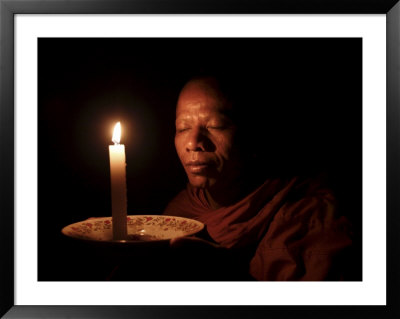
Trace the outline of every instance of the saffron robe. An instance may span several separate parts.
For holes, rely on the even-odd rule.
[[[247,271],[253,279],[267,281],[298,281],[347,280],[344,276],[348,255],[348,250],[352,245],[352,237],[351,226],[347,219],[337,215],[335,199],[331,191],[316,180],[295,177],[287,179],[272,178],[267,180],[259,187],[242,199],[230,206],[213,209],[208,202],[203,189],[192,187],[190,184],[171,201],[165,209],[164,214],[192,218],[203,222],[211,239],[229,250],[245,250],[249,253],[246,258]]]

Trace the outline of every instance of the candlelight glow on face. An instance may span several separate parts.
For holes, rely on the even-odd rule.
[[[112,140],[115,144],[119,144],[120,143],[121,135],[121,126],[120,122],[117,122],[114,128],[112,139]]]

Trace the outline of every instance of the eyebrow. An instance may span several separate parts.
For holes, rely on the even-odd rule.
[[[217,116],[215,115],[221,116],[225,119],[232,120],[232,118],[230,115],[231,111],[230,113],[229,110],[226,110],[222,112],[221,111],[213,112],[205,117],[206,119],[211,118]],[[176,115],[176,119],[185,118],[190,118],[193,116],[189,113],[183,112],[182,114],[182,112],[178,114],[180,115]]]
[[[218,125],[236,126],[235,122],[230,118],[224,115],[221,119],[221,117],[217,119],[217,118],[211,116],[205,119],[205,121],[209,124],[214,125],[216,124],[214,122],[218,123]],[[178,117],[175,121],[175,126],[181,125],[190,124],[191,120],[189,116],[189,118],[185,118]],[[212,122],[210,123],[207,122]]]

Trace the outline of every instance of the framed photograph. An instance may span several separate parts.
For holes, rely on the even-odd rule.
[[[35,2],[1,1],[1,101],[0,112],[1,152],[1,249],[1,314],[6,318],[35,317],[224,317],[307,316],[350,317],[358,316],[392,318],[399,314],[397,286],[398,199],[398,108],[399,4],[393,1],[315,3],[311,1],[274,3],[236,2],[227,5],[171,1],[159,3],[131,1],[73,2]],[[122,210],[121,224],[127,223],[128,236],[117,234],[116,225]],[[197,233],[183,241],[168,239]],[[120,139],[114,136],[118,126],[122,132]],[[123,160],[114,153],[123,149]]]

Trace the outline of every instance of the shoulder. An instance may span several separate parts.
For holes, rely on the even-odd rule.
[[[335,217],[338,213],[336,209],[337,203],[336,197],[334,192],[330,186],[326,177],[322,175],[320,175],[313,177],[296,177],[289,192],[285,202],[279,214],[277,214],[277,218],[281,218],[285,220],[302,219],[318,216],[323,219],[330,219]]]
[[[271,222],[259,244],[251,265],[253,276],[261,280],[326,280],[330,278],[338,278],[339,274],[345,273],[342,267],[343,258],[353,245],[352,226],[348,219],[340,214],[337,210],[336,200],[333,192],[322,179],[314,178],[298,178],[292,185],[286,199]],[[288,265],[280,270],[275,269],[277,264]]]
[[[330,247],[329,241],[346,240],[352,237],[352,226],[349,220],[338,211],[337,206],[337,202],[334,193],[323,179],[319,178],[297,178],[292,184],[288,193],[271,222],[265,234],[264,240],[270,247],[287,249],[292,244],[298,248],[306,246],[310,247],[314,250],[323,250],[327,247]]]
[[[329,180],[327,176],[322,174],[312,176],[299,176],[295,177],[296,181],[293,188],[293,195],[295,195],[299,198],[312,196],[327,197],[334,199],[334,194],[332,189],[330,186]]]

